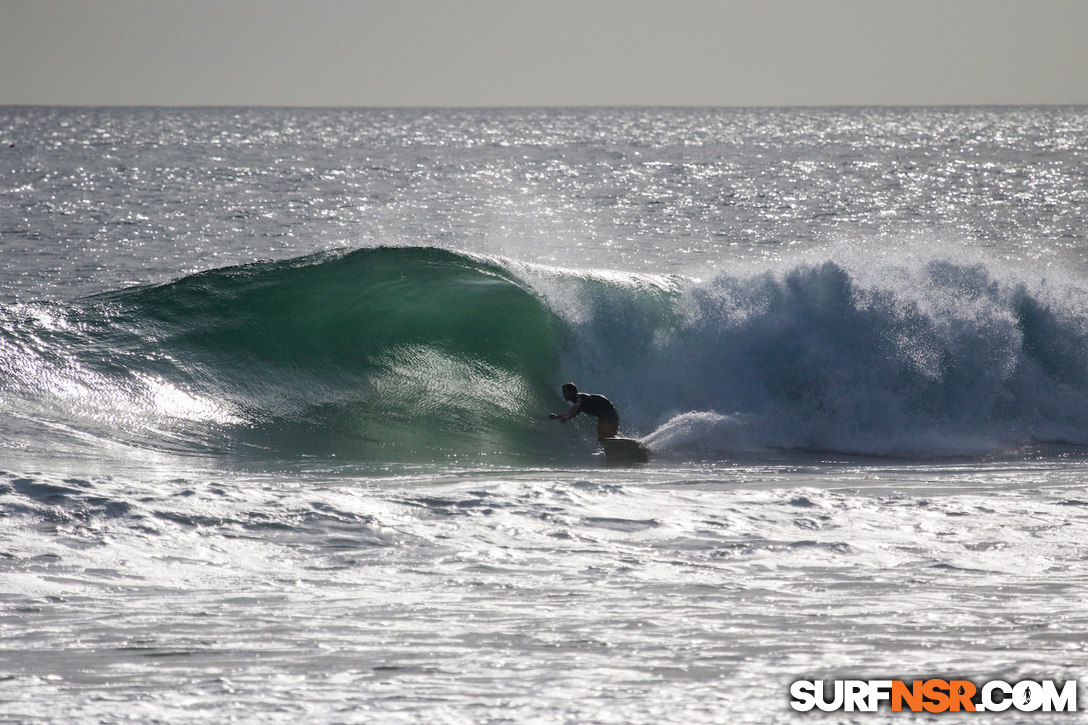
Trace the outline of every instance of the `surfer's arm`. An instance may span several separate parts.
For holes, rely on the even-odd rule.
[[[549,417],[553,419],[558,419],[562,421],[566,421],[575,416],[581,411],[581,405],[576,403],[572,408],[565,413],[552,413]]]

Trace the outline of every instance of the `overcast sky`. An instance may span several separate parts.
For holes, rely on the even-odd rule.
[[[0,104],[416,106],[693,105],[720,106],[810,105],[1088,104],[1088,0],[354,0],[0,0]]]

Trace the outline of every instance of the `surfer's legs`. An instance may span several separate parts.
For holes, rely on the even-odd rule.
[[[616,437],[618,432],[618,421],[612,422],[614,421],[598,420],[597,433],[598,441],[602,442],[606,439]]]

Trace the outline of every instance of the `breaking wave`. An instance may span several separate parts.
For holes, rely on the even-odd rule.
[[[536,460],[581,454],[592,445],[591,425],[560,426],[546,420],[546,412],[563,408],[557,386],[569,378],[616,401],[626,434],[643,437],[661,458],[717,458],[775,447],[879,455],[931,456],[988,453],[1038,443],[1088,444],[1088,301],[1078,287],[999,275],[984,264],[931,259],[909,266],[868,266],[825,260],[695,281],[677,277],[555,269],[431,248],[375,248],[228,268],[192,275],[164,285],[128,289],[66,303],[21,304],[0,309],[0,398],[9,412],[4,431],[12,446],[137,446],[181,451],[340,455],[371,460],[433,460],[472,456]]]

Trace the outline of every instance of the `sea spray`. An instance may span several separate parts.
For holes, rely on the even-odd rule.
[[[804,448],[867,454],[920,456],[973,454],[1003,450],[1038,442],[1088,443],[1088,307],[1076,290],[1000,277],[981,264],[932,259],[911,270],[896,269],[894,274],[856,273],[840,263],[829,260],[744,276],[722,275],[708,282],[691,285],[684,297],[684,323],[658,342],[651,364],[631,384],[646,389],[659,419],[693,411],[744,415],[744,441],[771,447]],[[720,455],[735,448],[736,434],[721,435],[717,422],[707,426],[702,448]]]

